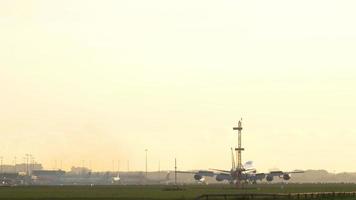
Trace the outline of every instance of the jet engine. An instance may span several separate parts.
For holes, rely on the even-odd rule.
[[[220,182],[226,180],[231,180],[231,176],[227,174],[218,174],[216,177],[216,181]]]
[[[258,180],[262,181],[266,176],[266,174],[262,173],[257,173],[259,174],[255,174],[255,178]]]
[[[217,175],[216,177],[216,181],[220,182],[224,180],[224,179],[221,175]]]
[[[269,182],[273,181],[273,176],[268,175],[266,178],[267,181]]]
[[[194,177],[195,180],[200,181],[203,177],[201,175],[197,174],[195,174]]]
[[[289,174],[284,174],[283,177],[284,180],[289,180],[291,177],[291,175]]]

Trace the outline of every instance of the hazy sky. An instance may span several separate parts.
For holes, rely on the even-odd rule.
[[[130,170],[144,170],[145,148],[149,149],[149,170],[157,170],[160,159],[162,169],[172,169],[176,156],[179,169],[218,168],[231,169],[230,147],[237,145],[237,137],[231,128],[243,117],[243,145],[246,149],[242,160],[253,160],[257,168],[263,171],[273,168],[286,169],[326,169],[330,171],[355,171],[356,151],[355,119],[356,115],[356,2],[352,0],[271,0],[252,1],[228,0],[224,1],[190,0],[171,1],[167,0],[100,0],[95,1],[83,0],[0,0],[0,156],[4,156],[4,163],[11,163],[16,155],[19,162],[25,153],[30,153],[47,168],[52,168],[62,160],[65,169],[91,162],[94,170],[112,170],[112,160],[121,160],[121,169],[126,170],[126,160],[130,160]]]

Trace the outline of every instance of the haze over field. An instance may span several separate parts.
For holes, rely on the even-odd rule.
[[[130,160],[130,170],[144,170],[145,148],[149,150],[149,170],[157,170],[160,159],[162,169],[172,169],[176,156],[179,169],[222,168],[230,169],[230,147],[237,145],[237,134],[231,130],[243,116],[243,145],[246,149],[242,160],[253,160],[260,171],[276,168],[285,170],[298,169],[324,169],[337,172],[355,171],[356,155],[356,137],[354,127],[356,108],[356,62],[354,57],[356,52],[355,0],[315,0],[224,1],[188,0],[178,1],[156,0],[151,1],[125,0],[120,1],[54,0],[0,0],[0,131],[1,143],[0,154],[6,163],[11,163],[16,155],[20,161],[25,153],[30,153],[47,168],[52,168],[56,160],[62,160],[64,168],[68,169],[73,165],[91,164],[94,170],[112,170],[112,160],[121,160],[121,169],[126,169],[126,161]]]

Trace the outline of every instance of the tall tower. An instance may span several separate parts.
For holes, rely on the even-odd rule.
[[[242,161],[241,161],[242,159],[242,155],[241,154],[243,150],[244,152],[244,148],[242,148],[241,139],[241,132],[243,128],[242,127],[242,118],[238,123],[238,127],[233,127],[233,130],[237,130],[238,132],[238,148],[235,148],[236,153],[237,152],[236,156],[237,154],[237,170],[241,171],[242,169],[243,171]]]

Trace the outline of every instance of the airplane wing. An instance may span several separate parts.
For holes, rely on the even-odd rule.
[[[285,172],[283,171],[270,171],[269,173],[265,173],[268,175],[277,176],[281,176],[285,174],[301,173],[304,173],[304,171],[300,170],[295,170],[293,171],[288,171],[290,172],[286,171]]]
[[[212,171],[204,170],[195,170],[193,171],[177,171],[177,173],[193,174],[198,174],[202,176],[207,176],[212,177],[218,174]]]
[[[176,171],[177,173],[190,174],[195,174],[198,172],[196,171]]]
[[[219,172],[228,173],[230,174],[232,172],[227,170],[213,169],[209,169],[211,170]],[[249,169],[244,169],[243,172],[252,173],[253,173],[257,170],[253,168]]]
[[[305,173],[305,171],[301,170],[295,170],[293,171],[287,172],[283,172],[286,173],[290,174],[297,173]]]
[[[230,175],[231,171],[226,170],[214,169],[209,169],[211,170],[220,172],[229,173]]]
[[[274,177],[277,177],[282,178],[287,181],[291,178],[291,174],[298,173],[304,173],[304,171],[300,170],[296,170],[292,171],[288,171],[290,172],[286,171],[287,172],[281,171],[272,171],[268,173],[265,173],[266,177],[266,180],[270,182],[271,181],[273,181]]]
[[[194,179],[201,182],[205,182],[205,177],[216,177],[214,178],[218,181],[225,181],[223,180],[231,181],[232,179],[230,172],[231,171],[221,170],[215,170],[220,172],[218,172],[207,170],[198,170],[196,171],[177,171],[177,173],[193,174]]]
[[[245,174],[246,178],[247,179],[252,182],[261,181],[264,179],[265,179],[269,182],[274,180],[274,177],[276,177],[284,179],[286,181],[290,180],[291,178],[291,174],[300,173],[304,173],[304,171],[300,170],[295,170],[293,171],[271,171],[267,173],[257,173],[256,171],[250,172],[247,171]]]
[[[265,179],[266,175],[265,173],[253,173],[249,174],[246,174],[248,180],[253,181],[251,182],[261,181],[264,179]]]

